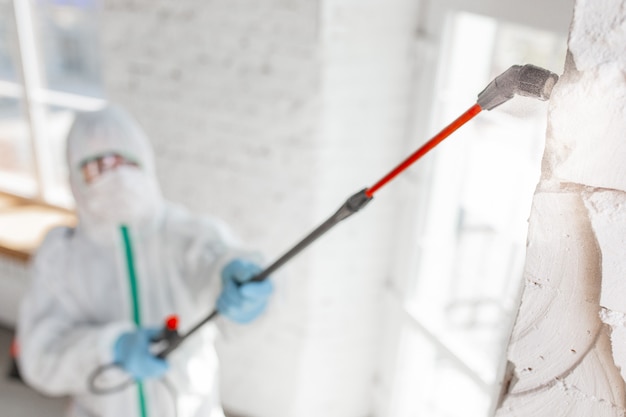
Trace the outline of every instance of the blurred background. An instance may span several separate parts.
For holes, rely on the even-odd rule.
[[[47,229],[54,225],[75,223],[65,161],[65,138],[75,111],[96,109],[110,101],[124,107],[140,121],[155,147],[158,175],[166,197],[195,211],[224,218],[249,245],[262,251],[268,260],[275,258],[331,214],[351,194],[370,185],[469,107],[489,81],[512,65],[531,63],[562,74],[574,0],[463,0],[0,0],[0,337],[0,402],[10,416],[62,415],[66,399],[46,399],[9,377],[10,347],[19,301],[28,283],[28,261]],[[338,227],[278,273],[276,299],[265,318],[246,328],[239,340],[221,345],[223,402],[232,415],[256,417],[342,417],[489,416],[497,404],[504,349],[516,312],[525,251],[527,221],[534,188],[540,176],[548,104],[520,97],[477,117],[377,195],[368,208]]]

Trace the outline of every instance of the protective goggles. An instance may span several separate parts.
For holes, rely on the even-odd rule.
[[[105,172],[115,169],[121,166],[131,166],[138,167],[139,165],[135,162],[126,158],[123,156],[113,152],[89,159],[81,164],[81,169],[84,180],[88,185]]]

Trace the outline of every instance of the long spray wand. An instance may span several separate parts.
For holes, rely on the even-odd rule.
[[[483,110],[490,110],[511,99],[516,95],[531,97],[544,101],[549,99],[552,89],[558,80],[558,76],[550,71],[533,65],[528,64],[523,66],[514,65],[490,82],[486,88],[478,94],[477,102],[383,177],[372,186],[359,191],[348,198],[338,210],[330,217],[262,271],[250,280],[255,281],[262,281],[335,226],[361,209],[373,199],[374,194],[430,151],[445,139]],[[170,328],[169,344],[156,356],[164,358],[175,349],[189,336],[218,315],[219,311],[215,310],[183,335],[179,335],[175,330]]]
[[[378,181],[372,186],[359,191],[348,198],[337,211],[280,257],[250,280],[255,281],[262,281],[339,223],[360,210],[373,199],[374,194],[421,158],[454,132],[483,110],[491,110],[518,95],[536,98],[543,101],[549,99],[552,89],[558,80],[558,75],[542,68],[528,64],[523,66],[514,65],[489,83],[485,89],[478,94],[477,102]],[[219,314],[217,310],[213,311],[184,334],[178,333],[178,319],[175,315],[167,317],[161,333],[153,342],[165,346],[155,355],[160,358],[165,358],[189,337]],[[89,378],[89,386],[92,393],[103,394],[116,392],[135,382],[131,379],[112,387],[98,387],[97,380],[106,370],[118,366],[114,363],[97,368]]]

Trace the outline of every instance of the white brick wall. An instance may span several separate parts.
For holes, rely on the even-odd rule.
[[[318,178],[320,197],[317,210],[320,215],[349,194],[374,183],[400,160],[407,122],[407,106],[409,102],[410,55],[415,17],[415,1],[343,1],[323,1],[322,18],[322,80],[323,84],[321,140],[323,170]],[[376,195],[375,200],[355,217],[350,219],[315,249],[310,290],[310,304],[313,314],[309,323],[312,336],[307,344],[304,360],[306,377],[300,381],[303,395],[296,415],[366,416],[370,412],[376,360],[381,336],[379,332],[383,286],[383,280],[390,275],[389,262],[394,248],[394,220],[397,213],[397,189],[391,185]],[[327,381],[326,389],[320,390],[320,381]]]
[[[270,260],[278,256],[335,210],[351,194],[374,182],[403,157],[398,153],[405,134],[409,78],[409,62],[415,2],[408,0],[381,1],[225,0],[208,2],[200,0],[105,0],[103,11],[104,72],[110,99],[128,108],[146,128],[156,148],[158,173],[166,196],[200,213],[209,213],[226,219],[249,244],[262,250]],[[265,318],[244,332],[243,340],[222,350],[224,402],[228,408],[252,417],[365,416],[370,413],[378,345],[380,289],[388,270],[394,240],[392,231],[398,198],[391,186],[366,209],[331,232],[278,274],[276,301]]]

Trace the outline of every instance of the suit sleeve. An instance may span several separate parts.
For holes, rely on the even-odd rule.
[[[93,371],[100,366],[112,362],[112,347],[114,342],[121,333],[134,328],[130,322],[118,322],[101,325],[86,322],[76,301],[77,292],[66,283],[68,254],[67,229],[55,229],[49,233],[34,258],[31,271],[31,286],[21,303],[18,320],[17,337],[20,351],[18,360],[20,371],[26,382],[37,390],[49,395],[74,395],[88,392],[88,380]]]

